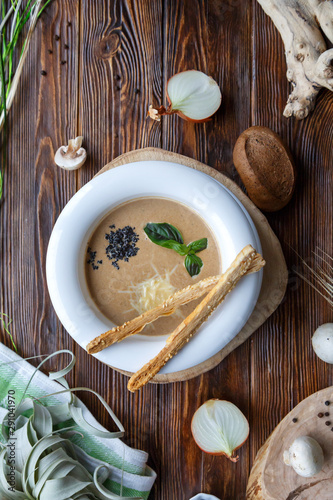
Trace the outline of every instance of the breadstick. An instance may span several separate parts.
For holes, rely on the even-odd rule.
[[[176,292],[166,299],[162,304],[119,326],[117,326],[95,338],[87,344],[87,350],[89,354],[97,353],[107,347],[128,337],[140,332],[146,325],[153,322],[160,317],[172,314],[179,307],[199,298],[210,291],[217,283],[221,275],[217,276],[209,277]],[[247,273],[256,272],[262,268],[265,262],[260,254],[256,254]]]
[[[229,292],[233,289],[243,275],[246,274],[256,256],[258,255],[251,245],[247,245],[237,256],[225,273],[221,276],[216,284],[207,295],[194,310],[171,334],[168,338],[165,346],[155,357],[146,364],[131,377],[128,383],[128,389],[133,392],[139,389],[153,378],[167,362],[170,359],[184,346],[195,333],[204,321],[206,321],[211,314],[224,299]]]

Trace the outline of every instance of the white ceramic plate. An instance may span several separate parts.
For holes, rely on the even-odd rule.
[[[52,303],[61,322],[72,337],[84,348],[91,339],[114,326],[97,308],[90,297],[84,278],[84,265],[86,247],[89,237],[101,218],[114,207],[128,200],[148,196],[158,196],[176,200],[185,204],[200,214],[213,230],[221,251],[223,271],[227,268],[240,250],[250,243],[261,253],[259,237],[249,214],[233,194],[210,176],[182,165],[157,161],[141,161],[112,169],[93,179],[77,192],[62,211],[53,229],[48,248],[46,264],[47,282]],[[210,358],[230,342],[242,328],[254,309],[260,290],[262,279],[262,271],[243,278],[189,343],[162,369],[160,373],[172,373],[192,367]],[[136,335],[110,347],[95,355],[101,361],[116,368],[131,372],[135,371],[157,354],[164,345],[167,336],[155,336]]]

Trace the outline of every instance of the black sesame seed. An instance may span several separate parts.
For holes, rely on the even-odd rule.
[[[332,426],[331,431],[333,431],[333,427]]]
[[[325,401],[324,405],[325,404],[327,406],[331,405],[330,404],[330,401]]]
[[[67,44],[64,45],[65,50],[68,50],[69,49],[69,45]]]
[[[60,37],[57,33],[55,36],[55,40],[58,41],[60,40]]]
[[[48,49],[48,53],[51,54],[54,52],[50,49]]]
[[[69,21],[68,20],[67,26],[70,27],[72,26],[72,23]]]
[[[329,416],[329,412],[325,412],[324,416],[325,415],[327,418]]]
[[[63,60],[61,61],[61,65],[65,65],[67,61]]]
[[[89,259],[87,260],[87,264],[92,266],[92,269],[95,270],[99,269],[99,266],[96,265],[95,262],[97,252],[96,251],[92,251],[90,247],[88,247],[87,250],[88,256],[89,254]],[[97,264],[102,264],[102,261],[98,259]]]
[[[331,422],[330,421],[326,421],[325,424],[326,426],[330,426],[331,424]]]
[[[297,418],[293,418],[292,421],[294,423],[295,423],[299,420]]]
[[[134,232],[135,227],[126,226],[123,228],[119,228],[114,231],[111,229],[115,229],[115,225],[108,226],[111,230],[110,232],[105,234],[105,238],[109,243],[105,250],[107,258],[112,261],[112,265],[117,269],[119,269],[118,261],[121,260],[128,262],[129,258],[137,255],[139,248],[135,245],[139,240],[139,236]]]
[[[320,412],[319,414],[318,412],[318,417],[321,418],[323,418],[324,414]]]
[[[44,70],[41,70],[40,73],[42,76],[46,76],[47,74],[48,73]]]
[[[139,94],[140,93],[140,89],[136,88],[134,91],[135,94]]]

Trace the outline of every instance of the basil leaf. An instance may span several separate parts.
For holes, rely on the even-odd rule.
[[[156,242],[156,244],[165,248],[171,249],[176,251],[179,255],[183,256],[188,254],[188,250],[189,251],[187,246],[178,242],[174,240],[168,240],[164,241]]]
[[[159,245],[161,241],[173,240],[179,243],[183,244],[183,238],[179,230],[175,227],[170,224],[166,223],[147,223],[144,229],[145,233],[146,233],[150,240]]]
[[[190,254],[186,256],[184,264],[185,264],[186,269],[190,275],[191,277],[195,276],[199,274],[203,264],[202,260],[196,255],[194,255]]]
[[[203,264],[202,260],[194,254],[207,248],[208,241],[206,237],[195,241],[186,246],[183,241],[182,235],[178,229],[169,223],[147,223],[144,230],[149,239],[154,243],[165,248],[171,249],[177,252],[179,255],[186,256],[184,264],[191,277],[199,274]]]
[[[189,251],[196,253],[197,253],[207,248],[208,241],[207,238],[203,238],[199,240],[197,240],[189,244],[188,247]]]

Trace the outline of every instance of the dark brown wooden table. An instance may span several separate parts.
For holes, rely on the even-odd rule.
[[[317,245],[332,256],[332,181],[333,93],[322,91],[312,115],[300,122],[281,116],[288,94],[283,44],[273,24],[254,0],[173,0],[131,1],[54,0],[39,20],[9,120],[8,161],[5,171],[4,197],[0,207],[1,229],[1,310],[13,318],[12,331],[22,357],[68,348],[78,356],[75,372],[69,378],[70,386],[89,386],[104,396],[126,427],[125,442],[150,452],[149,464],[157,471],[158,478],[150,498],[161,500],[186,500],[199,491],[211,492],[223,500],[244,500],[249,471],[257,451],[282,417],[301,400],[312,393],[333,383],[332,367],[315,358],[310,340],[316,326],[333,320],[330,306],[306,284],[295,277],[291,269],[300,262],[291,247],[308,260]],[[51,305],[45,279],[45,261],[48,242],[55,221],[68,200],[108,162],[121,153],[147,146],[161,147],[196,158],[224,172],[241,185],[232,161],[232,149],[239,134],[250,125],[266,125],[281,135],[293,151],[299,171],[296,192],[288,206],[278,213],[267,216],[282,244],[291,274],[289,287],[284,302],[267,322],[245,343],[213,370],[188,382],[164,385],[150,385],[134,396],[126,390],[127,379],[86,354],[63,329]],[[165,102],[165,83],[172,74],[185,69],[199,69],[209,74],[219,82],[223,92],[223,104],[213,120],[206,124],[193,125],[175,117],[166,117],[159,123],[146,119],[148,104]],[[191,417],[200,404],[212,397],[230,400],[239,406],[250,421],[251,432],[249,440],[241,450],[239,463],[234,464],[222,457],[213,457],[202,453],[193,441],[190,430]],[[65,172],[54,165],[54,151],[69,139],[81,134],[90,157],[84,167],[76,172]],[[112,425],[96,401],[82,394],[82,398],[104,425]],[[9,338],[1,331],[1,341],[10,346]]]

